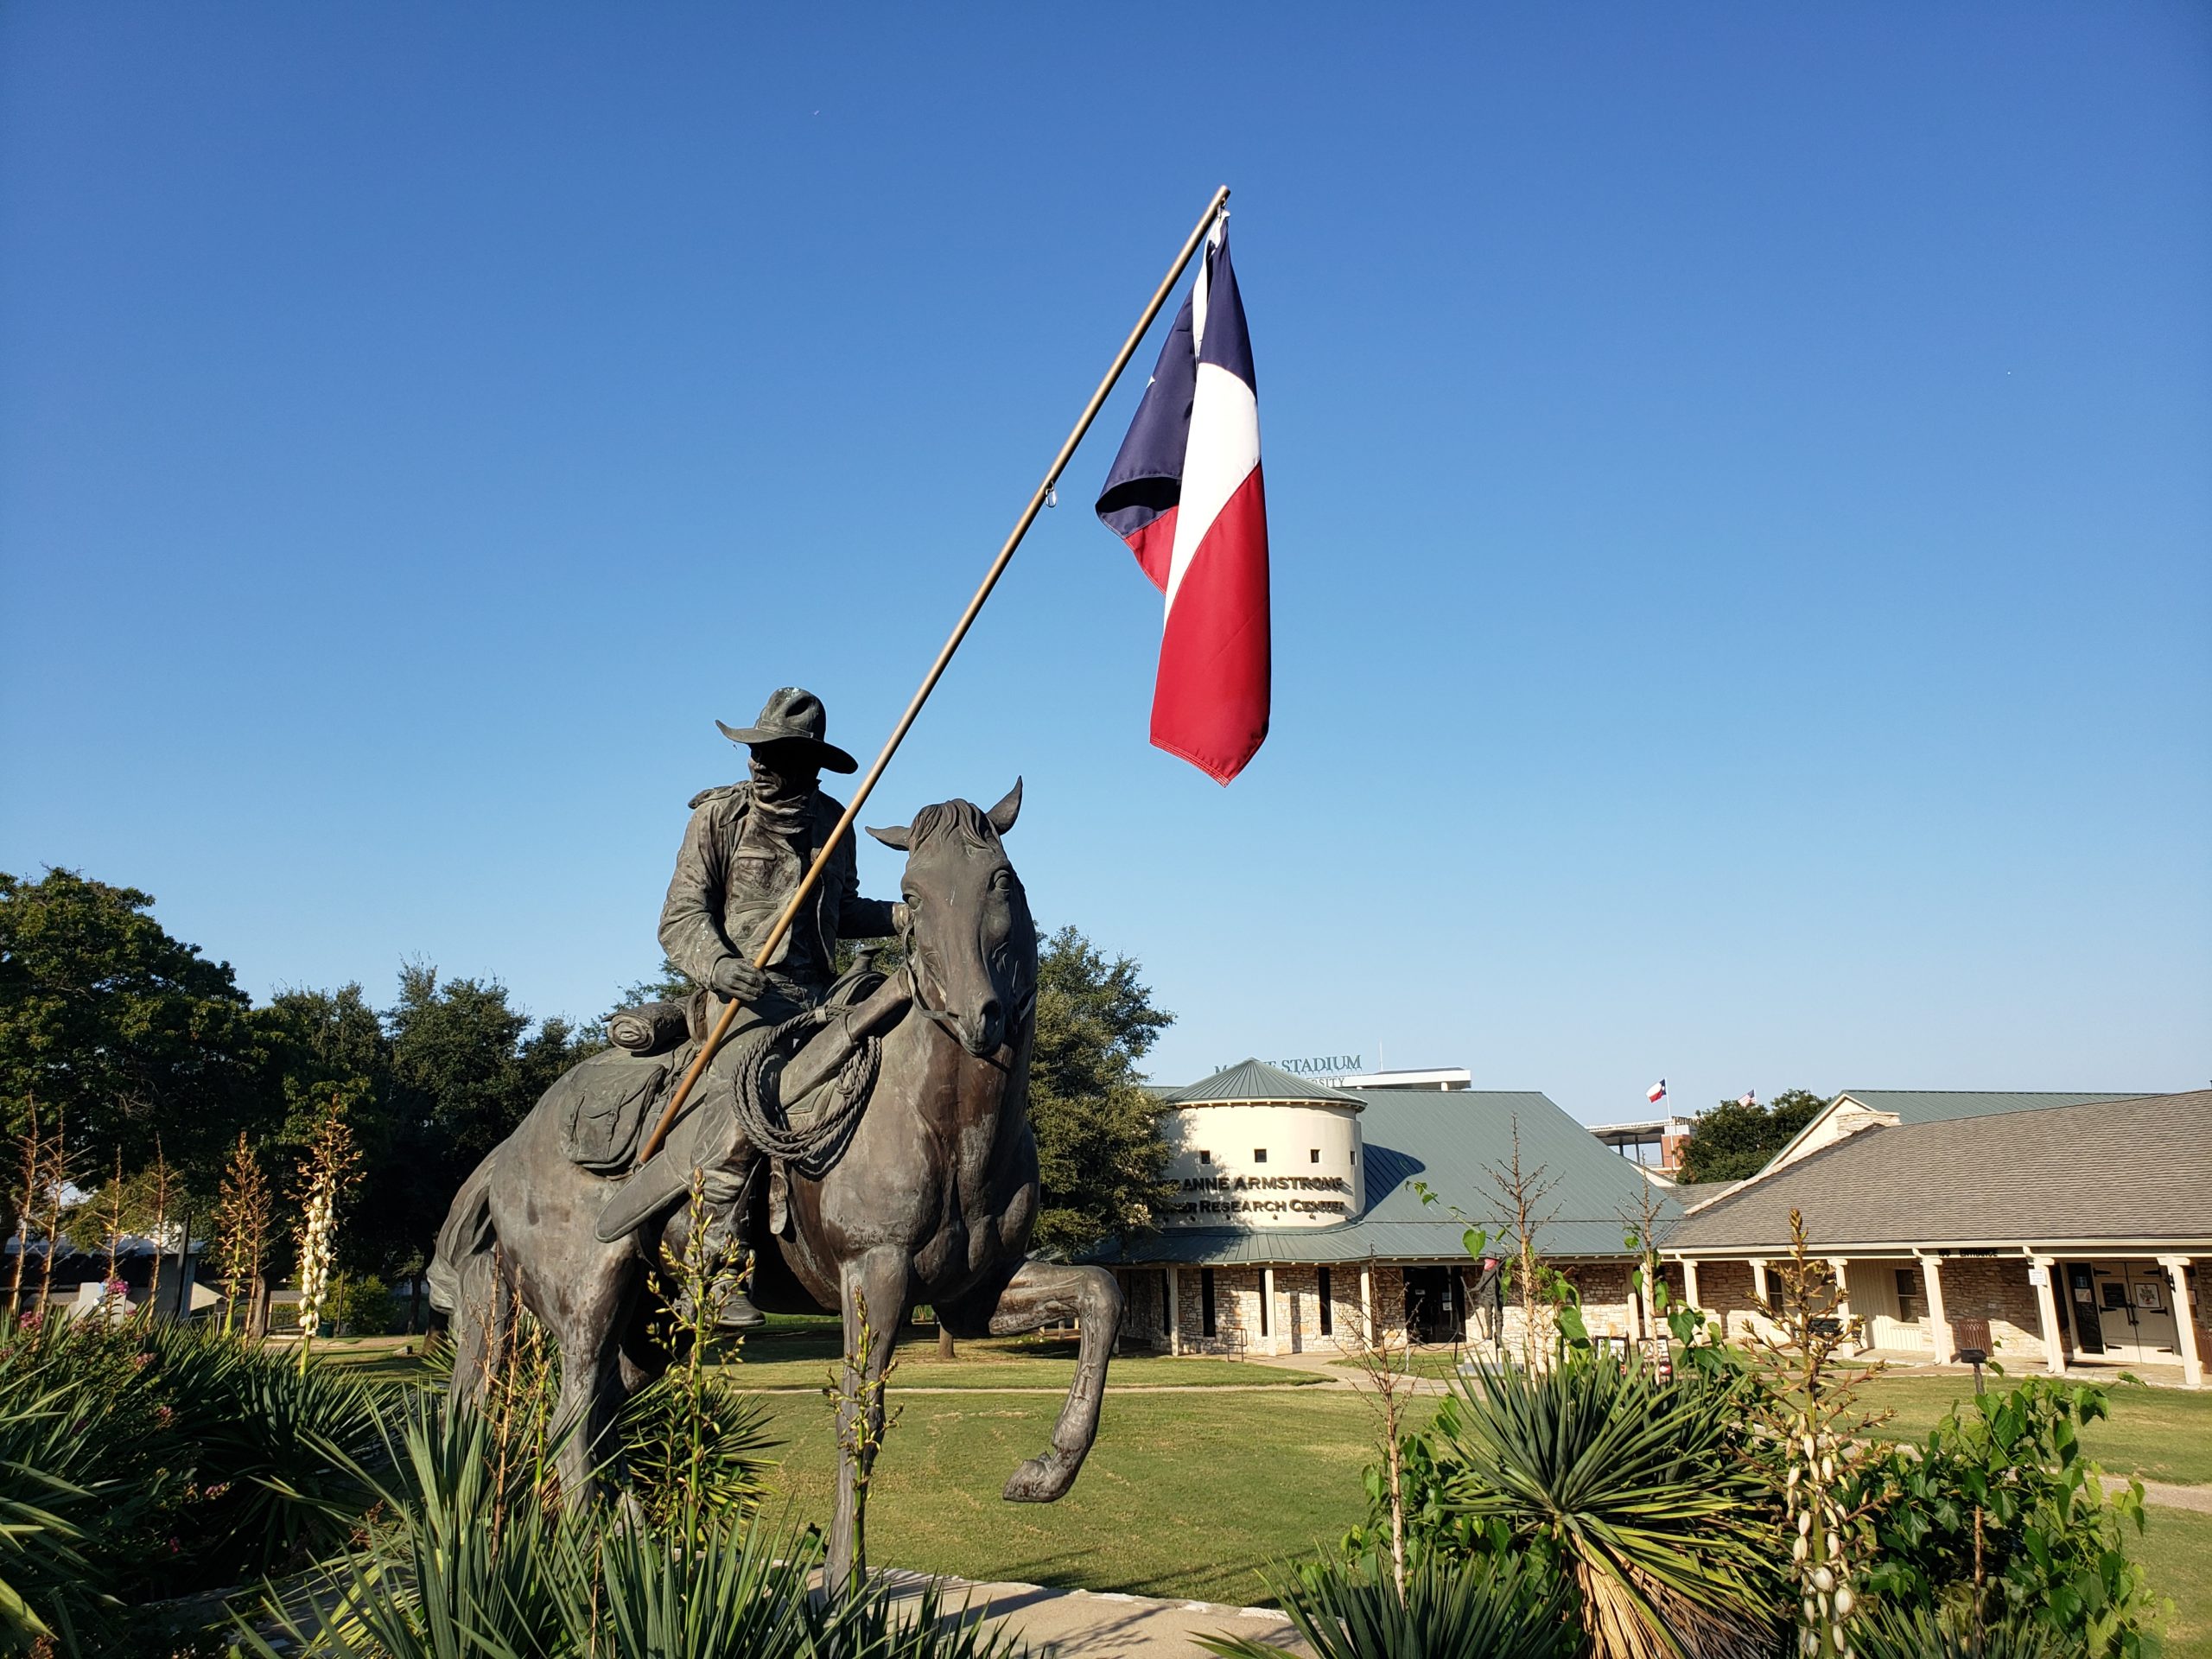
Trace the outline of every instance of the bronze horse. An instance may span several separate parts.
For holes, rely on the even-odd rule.
[[[838,1423],[843,1454],[828,1561],[830,1583],[843,1587],[866,1567],[855,1523],[855,1487],[882,1432],[882,1381],[894,1337],[914,1306],[926,1302],[955,1337],[1016,1333],[1072,1316],[1081,1325],[1078,1365],[1047,1450],[1015,1469],[1002,1493],[1011,1502],[1053,1502],[1070,1488],[1093,1441],[1122,1305],[1117,1286],[1104,1269],[1033,1262],[1025,1256],[1039,1205],[1038,1161],[1027,1104],[1038,978],[1037,937],[1023,887],[1003,849],[1020,803],[1020,784],[989,811],[959,798],[921,809],[909,827],[868,832],[907,855],[902,895],[911,912],[906,1010],[883,1035],[878,1079],[846,1152],[819,1181],[790,1174],[790,1225],[756,1276],[755,1300],[772,1311],[841,1312],[847,1367]],[[561,1479],[572,1499],[592,1494],[600,1471],[619,1480],[605,1440],[622,1401],[653,1375],[661,1360],[645,1335],[647,1251],[662,1246],[659,1224],[609,1244],[597,1241],[594,1226],[620,1182],[579,1169],[562,1152],[556,1086],[465,1182],[440,1233],[432,1288],[454,1324],[456,1395],[483,1388],[488,1360],[511,1329],[516,1295],[556,1343],[561,1362]],[[877,1338],[859,1365],[861,1308]],[[853,1434],[859,1400],[871,1401],[869,1433]]]

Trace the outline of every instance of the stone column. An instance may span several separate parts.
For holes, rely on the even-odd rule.
[[[1693,1309],[1700,1307],[1697,1262],[1694,1258],[1683,1257],[1681,1264],[1683,1268],[1685,1300]]]
[[[1755,1334],[1770,1322],[1764,1312],[1770,1294],[1768,1270],[1769,1263],[1767,1258],[1751,1258],[1749,1263],[1751,1272],[1754,1300],[1757,1305],[1747,1319],[1751,1332]]]
[[[2203,1363],[2197,1343],[2196,1325],[2189,1303],[2187,1275],[2190,1258],[2182,1255],[2160,1256],[2158,1262],[2166,1268],[2172,1288],[2172,1300],[2179,1351],[2182,1357],[2184,1382],[2191,1388],[2203,1386]]]
[[[1632,1346],[1640,1344],[1643,1334],[1637,1294],[1632,1284],[1625,1296],[1625,1316],[1627,1338]],[[1636,1269],[1631,1268],[1631,1277]]]
[[[1281,1352],[1280,1311],[1275,1304],[1275,1284],[1274,1266],[1262,1266],[1261,1287],[1262,1316],[1266,1353],[1272,1356]]]
[[[1168,1351],[1171,1356],[1180,1355],[1179,1302],[1179,1275],[1178,1268],[1171,1266],[1166,1270],[1167,1303],[1166,1324]]]
[[[1363,1345],[1370,1349],[1376,1345],[1376,1338],[1373,1309],[1371,1267],[1363,1263],[1359,1276],[1359,1287]]]
[[[2041,1271],[2042,1282],[2035,1286],[2043,1339],[2046,1351],[2046,1368],[2051,1374],[2063,1376],[2065,1369],[2063,1339],[2055,1294],[2056,1259],[2047,1255],[2031,1255],[2029,1260],[2030,1269]]]
[[[1942,1293],[1939,1257],[1929,1254],[1921,1254],[1918,1258],[1923,1274],[1929,1312],[1931,1357],[1936,1363],[1949,1363],[1954,1357]]]

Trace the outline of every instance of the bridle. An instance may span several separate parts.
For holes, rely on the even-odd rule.
[[[919,957],[913,937],[913,925],[910,911],[907,924],[899,935],[905,958],[899,971],[905,975],[912,1009],[939,1027],[945,1035],[965,1051],[967,1046],[958,1029],[957,1016],[944,1008],[931,1006],[924,994],[921,977],[915,969]],[[1005,1031],[1009,1038],[1027,1021],[1034,1008],[1039,988],[1033,974],[1030,983],[1006,1014]]]

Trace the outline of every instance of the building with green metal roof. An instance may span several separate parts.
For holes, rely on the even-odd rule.
[[[1357,1345],[1367,1331],[1434,1341],[1511,1341],[1519,1311],[1509,1310],[1496,1263],[1516,1249],[1514,1219],[1503,1192],[1516,1160],[1535,1200],[1533,1233],[1540,1254],[1577,1281],[1592,1332],[1628,1338],[1641,1332],[1643,1310],[1630,1306],[1630,1232],[1669,1230],[1681,1217],[1675,1198],[1539,1091],[1328,1084],[1250,1058],[1189,1086],[1160,1090],[1176,1197],[1155,1232],[1110,1242],[1089,1258],[1116,1268],[1125,1294],[1124,1338],[1174,1352],[1278,1353]],[[1487,1235],[1483,1255],[1470,1256],[1465,1237],[1471,1224]]]

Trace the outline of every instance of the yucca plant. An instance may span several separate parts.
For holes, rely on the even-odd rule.
[[[446,1410],[419,1393],[404,1400],[388,1430],[388,1475],[356,1465],[353,1474],[375,1491],[386,1521],[369,1532],[362,1547],[334,1560],[298,1594],[266,1591],[257,1611],[258,1627],[240,1624],[240,1647],[265,1659],[300,1650],[353,1659],[550,1659],[575,1651],[567,1644],[562,1601],[563,1522],[547,1492],[532,1486],[540,1465],[521,1460],[501,1465],[493,1421],[462,1404]],[[280,1632],[286,1647],[273,1645],[270,1630]]]
[[[2026,1609],[2002,1608],[1986,1615],[1961,1597],[1937,1607],[1892,1603],[1880,1605],[1853,1625],[1853,1652],[1862,1659],[2066,1659],[2082,1651]]]
[[[56,1452],[57,1441],[67,1433],[71,1404],[67,1389],[56,1389],[41,1396],[0,1402],[0,1651],[31,1652],[41,1640],[75,1649],[74,1630],[88,1611],[96,1616],[111,1599],[91,1588],[94,1574],[82,1550],[89,1537],[76,1516],[104,1498],[108,1482],[81,1485],[53,1471],[54,1465],[69,1460]]]
[[[724,1516],[696,1515],[679,1518],[675,1535],[646,1527],[620,1524],[567,1529],[563,1555],[561,1607],[569,1652],[604,1659],[767,1659],[808,1654],[812,1647],[809,1577],[815,1562],[810,1538],[781,1538],[766,1527],[746,1527]]]
[[[769,1451],[779,1443],[770,1431],[772,1417],[760,1396],[744,1393],[717,1371],[696,1379],[673,1369],[645,1385],[623,1406],[615,1431],[631,1490],[654,1526],[677,1525],[678,1509],[688,1503],[699,1516],[741,1520],[754,1512],[771,1490]]]
[[[1271,1585],[1299,1635],[1319,1659],[1567,1659],[1581,1645],[1581,1632],[1567,1616],[1564,1587],[1533,1561],[1498,1556],[1447,1562],[1431,1556],[1408,1568],[1402,1594],[1382,1564],[1332,1560],[1300,1565],[1287,1580]],[[1281,1647],[1253,1637],[1198,1637],[1199,1644],[1227,1659],[1281,1659]]]
[[[1771,1653],[1777,1636],[1772,1510],[1765,1487],[1732,1451],[1737,1408],[1730,1391],[1663,1382],[1639,1362],[1586,1352],[1537,1373],[1485,1366],[1456,1382],[1432,1429],[1447,1504],[1491,1530],[1502,1522],[1510,1545],[1535,1553],[1573,1586],[1579,1620],[1592,1651],[1602,1659]]]
[[[372,1389],[322,1365],[300,1371],[288,1357],[217,1332],[173,1325],[151,1325],[140,1333],[180,1440],[192,1452],[199,1500],[193,1507],[196,1552],[205,1567],[229,1577],[295,1567],[344,1543],[376,1495],[358,1471],[382,1467],[385,1452]]]

